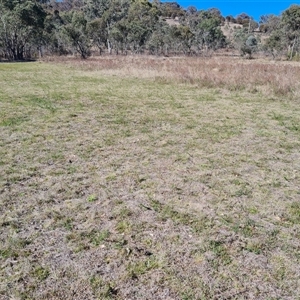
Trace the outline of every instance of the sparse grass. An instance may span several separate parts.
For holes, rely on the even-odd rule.
[[[296,63],[211,59],[183,58],[104,57],[85,61],[70,60],[52,63],[0,64],[0,299],[273,299],[297,299],[299,294],[300,196],[299,74],[300,68]]]
[[[31,275],[36,278],[36,279],[40,281],[44,281],[49,275],[49,271],[48,269],[41,266],[36,267],[34,270],[33,270]]]

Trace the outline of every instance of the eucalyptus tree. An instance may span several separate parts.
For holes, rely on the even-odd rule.
[[[129,33],[131,29],[130,24],[127,19],[123,18],[115,24],[114,25],[111,30],[110,34],[116,54],[119,54],[119,51],[122,51],[123,54],[127,54],[129,39]]]
[[[194,36],[189,27],[184,25],[179,25],[181,26],[171,26],[171,32],[170,30],[171,40],[172,50],[175,51],[175,54],[182,53],[186,55],[190,55],[191,53],[191,49],[193,44],[194,38]]]
[[[284,40],[284,36],[281,30],[276,30],[271,33],[271,34],[266,40],[263,46],[263,48],[266,54],[271,54],[273,58],[274,59],[279,56],[283,55],[286,50],[286,46]]]
[[[147,42],[147,48],[150,54],[161,55],[168,55],[169,52],[172,47],[171,28],[167,23],[161,20],[159,20],[156,25],[152,33]]]
[[[294,55],[300,51],[300,5],[293,5],[282,13],[281,17],[271,16],[261,18],[263,22],[264,27],[266,27],[269,34],[264,46],[265,51],[272,54],[274,58],[278,55],[286,54],[290,60]]]
[[[106,47],[108,38],[107,25],[104,18],[97,18],[87,23],[87,32],[94,46],[98,48],[100,56],[103,52],[104,52]]]
[[[286,45],[285,39],[286,39],[283,28],[282,24],[282,20],[281,16],[278,16],[271,14],[267,15],[263,15],[260,17],[259,26],[260,31],[267,36],[263,45],[263,49],[265,53],[269,55],[273,55],[272,56],[274,60],[277,56],[283,55]]]
[[[185,25],[189,26],[190,30],[194,37],[194,44],[199,53],[201,51],[206,51],[210,49],[214,50],[223,47],[225,44],[225,37],[221,30],[220,26],[223,21],[222,17],[218,9],[212,9],[207,11],[202,10],[200,11],[194,11],[191,13],[187,13],[183,22]]]
[[[63,25],[60,30],[62,35],[65,39],[66,43],[78,53],[80,54],[81,58],[85,59],[90,55],[91,45],[90,39],[88,35],[87,21],[83,12],[74,10],[73,11],[67,12],[63,15]]]
[[[271,14],[266,14],[268,15],[264,15],[260,16],[259,24],[259,28],[262,33],[267,33],[269,34],[279,29],[280,29],[281,23],[281,17]]]
[[[120,43],[119,38],[121,37],[121,33],[115,27],[114,29],[115,25],[127,16],[131,1],[129,0],[85,0],[84,12],[85,12],[87,19],[89,23],[88,26],[90,30],[92,40],[97,47],[102,49],[104,44],[110,54],[114,47],[116,51]],[[93,28],[98,30],[92,32]]]
[[[300,49],[300,5],[292,5],[291,7],[286,10],[282,13],[282,24],[288,45],[289,56],[290,60],[293,57],[294,53],[299,51]]]
[[[26,56],[30,57],[32,54],[33,47],[37,50],[39,42],[42,38],[44,27],[44,22],[46,17],[46,13],[41,5],[39,1],[29,0],[0,0],[0,45],[2,46],[2,50],[8,58],[16,60],[23,60]]]
[[[208,50],[209,49],[216,50],[216,49],[224,47],[226,43],[225,41],[225,37],[220,27],[220,21],[218,18],[214,17],[210,17],[202,20],[202,22],[198,25],[197,30],[198,43],[201,45],[202,49]]]
[[[235,31],[234,40],[234,47],[240,52],[241,56],[245,56],[249,58],[251,58],[254,53],[258,51],[260,45],[259,43],[260,39],[259,39],[252,34],[250,33],[249,35],[247,28],[243,27],[245,28],[240,28]]]
[[[133,53],[141,52],[149,39],[150,39],[151,35],[155,29],[157,23],[159,19],[159,11],[157,5],[153,5],[153,4],[146,0],[132,0],[128,13],[126,20],[128,24],[129,31],[128,32],[128,41],[131,49]]]
[[[112,1],[110,0],[84,0],[84,5],[83,10],[87,19],[90,20],[92,20],[97,19],[102,17],[105,11],[107,11],[112,3]]]

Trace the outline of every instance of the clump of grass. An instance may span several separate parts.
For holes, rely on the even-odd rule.
[[[300,203],[298,202],[294,202],[290,205],[289,210],[289,215],[288,219],[292,222],[296,224],[300,224]]]
[[[165,221],[166,220],[170,219],[177,224],[187,225],[191,227],[197,233],[199,233],[208,227],[209,227],[209,220],[204,216],[194,216],[190,213],[180,212],[176,210],[171,206],[167,204],[163,204],[158,201],[154,200],[151,201],[151,206],[155,211],[159,213],[160,218]]]
[[[40,281],[45,281],[43,280],[47,279],[50,274],[50,273],[49,269],[41,266],[38,266],[32,270],[32,275]]]
[[[96,195],[92,194],[88,196],[87,199],[88,202],[93,202],[97,201],[98,197]]]
[[[5,118],[4,116],[2,120],[0,120],[0,126],[7,126],[5,127],[15,126],[19,125],[28,120],[28,118],[24,116],[17,116],[13,117],[11,117]]]
[[[116,284],[113,282],[106,282],[98,276],[92,276],[90,279],[90,283],[92,287],[94,296],[99,297],[102,299],[114,299],[116,298],[118,293],[118,289],[116,288]]]
[[[159,263],[155,257],[150,257],[134,262],[129,262],[129,264],[127,266],[127,270],[129,278],[133,279],[137,279],[149,271],[156,268],[159,268]]]

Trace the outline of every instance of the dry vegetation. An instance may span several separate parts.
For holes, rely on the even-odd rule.
[[[232,59],[105,57],[99,59],[30,63],[0,64],[0,299],[233,299],[297,299],[300,294],[300,193],[299,189],[300,155],[300,112],[299,99],[300,65],[281,62],[248,61]]]
[[[131,76],[165,82],[188,83],[201,87],[223,89],[231,91],[246,91],[252,93],[260,93],[265,96],[271,96],[275,95],[299,98],[300,92],[300,68],[299,63],[284,61],[269,61],[261,59],[251,60],[243,60],[236,57],[232,58],[228,57],[196,58],[170,58],[166,57],[162,58],[152,57],[118,57],[118,58],[106,56],[104,57],[91,59],[84,61],[76,61],[77,66],[85,70],[102,71],[107,75],[127,76]],[[73,65],[75,61],[62,59],[64,63]]]

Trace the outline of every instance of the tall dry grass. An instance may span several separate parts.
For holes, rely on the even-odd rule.
[[[161,57],[139,56],[103,56],[105,57],[90,58],[87,60],[81,60],[70,58],[50,59],[52,60],[81,67],[86,70],[97,71],[103,71],[106,75],[130,76],[141,78],[147,78],[164,82],[173,81],[173,82],[194,84],[201,87],[218,88],[223,88],[232,91],[238,91],[243,90],[254,93],[259,92],[265,95],[287,96],[295,98],[300,95],[300,64],[295,62],[258,60],[247,60],[234,57],[215,57],[209,58],[181,57],[177,58]]]

